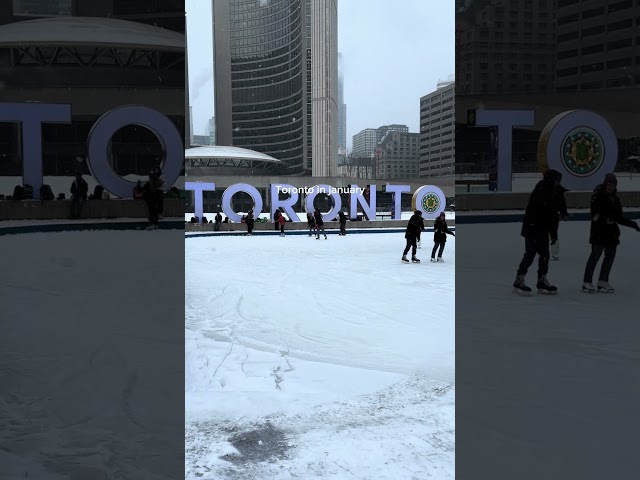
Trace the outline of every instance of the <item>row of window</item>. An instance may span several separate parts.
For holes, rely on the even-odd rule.
[[[251,119],[258,119],[282,117],[289,116],[302,110],[302,94],[299,92],[290,98],[268,103],[244,105],[233,105],[232,121],[245,121]]]
[[[266,52],[273,51],[279,48],[287,46],[290,49],[296,48],[298,44],[294,43],[299,40],[299,38],[293,39],[279,38],[269,42],[257,45],[238,47],[232,47],[232,56],[244,56],[253,55]]]
[[[250,71],[277,66],[293,60],[300,56],[300,50],[293,50],[289,48],[283,48],[278,50],[264,53],[254,58],[244,59],[231,58],[231,70],[233,73],[238,72]]]
[[[232,101],[235,103],[249,103],[273,101],[289,97],[300,91],[302,84],[301,77],[297,77],[288,81],[271,86],[246,89],[232,89]]]
[[[246,24],[246,22],[231,25],[230,37],[232,40],[240,38],[251,37],[281,32],[282,31],[290,30],[294,27],[299,27],[300,22],[293,22],[291,19],[286,21],[278,21],[265,26],[255,27],[251,27]]]
[[[259,77],[251,80],[237,81],[232,81],[232,88],[249,88],[256,87],[254,88],[276,85],[294,78],[301,77],[303,73],[298,69],[293,69],[271,78]]]
[[[625,0],[609,5],[607,9],[603,6],[586,10],[582,12],[576,12],[566,15],[559,16],[557,20],[557,25],[564,25],[577,22],[581,19],[587,19],[601,16],[607,13],[611,14],[620,11],[629,9],[633,7],[633,0]],[[559,2],[563,4],[562,0]]]
[[[274,76],[296,69],[301,72],[302,71],[301,56],[299,56],[291,60],[287,60],[276,67],[266,68],[259,68],[255,70],[250,70],[239,72],[232,72],[232,81],[254,79],[257,75],[261,78],[266,78]]]

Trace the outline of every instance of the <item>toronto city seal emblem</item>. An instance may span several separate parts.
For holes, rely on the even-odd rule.
[[[440,206],[440,201],[439,197],[436,193],[432,192],[427,192],[423,197],[422,202],[422,206],[425,211],[430,214],[437,212]]]
[[[604,155],[603,142],[597,132],[585,127],[572,130],[565,138],[562,144],[562,160],[567,169],[578,176],[586,176],[590,175],[599,169],[604,160]]]

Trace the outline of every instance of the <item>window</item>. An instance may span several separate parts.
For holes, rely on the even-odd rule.
[[[572,31],[574,32],[570,32],[560,35],[559,34],[557,38],[559,42],[560,42],[577,39],[578,37],[578,32],[576,31]]]
[[[608,26],[608,31],[611,32],[623,29],[632,27],[633,25],[633,20],[630,18],[627,19],[610,23]]]
[[[610,42],[608,42],[607,47],[609,51],[627,47],[632,46],[632,40],[633,39],[629,38],[628,39],[624,39]]]
[[[572,49],[570,50],[569,50],[558,52],[557,57],[558,60],[561,60],[569,58],[573,58],[577,56],[578,54],[578,49]]]
[[[68,16],[73,15],[73,0],[52,0],[48,1],[20,0],[13,0],[13,14],[17,16]]]
[[[585,47],[581,49],[581,54],[584,55],[588,55],[604,51],[604,45],[602,44],[597,44],[599,45],[594,45],[589,47]]]
[[[582,17],[583,19],[587,19],[600,16],[605,14],[605,8],[603,7],[598,7],[600,8],[595,8],[583,11],[582,13]]]
[[[579,12],[574,14],[563,16],[558,18],[557,23],[559,25],[563,25],[579,21]]]

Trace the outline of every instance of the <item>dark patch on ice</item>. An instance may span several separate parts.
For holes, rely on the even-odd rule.
[[[287,453],[290,448],[288,440],[284,431],[275,427],[268,423],[253,430],[238,433],[229,438],[229,442],[236,448],[240,455],[225,455],[220,458],[237,465],[243,465],[264,462],[273,462],[287,457]]]

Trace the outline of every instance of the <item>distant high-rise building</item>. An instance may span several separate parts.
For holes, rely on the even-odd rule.
[[[419,172],[420,177],[449,175],[454,173],[454,145],[455,131],[454,104],[455,98],[454,94],[455,84],[454,79],[443,82],[439,82],[436,91],[420,98],[420,149]]]
[[[217,0],[213,2],[214,64],[216,139],[217,145],[233,145],[261,152],[283,161],[281,174],[326,176],[337,175],[338,127],[339,114],[338,105],[337,5],[335,0],[271,0],[267,1]]]
[[[205,134],[210,137],[210,144],[212,145],[216,145],[216,136],[215,121],[215,117],[212,117],[208,122]]]
[[[356,156],[365,157],[370,157],[374,154],[375,148],[378,142],[377,139],[377,129],[366,128],[352,137],[352,154]]]
[[[347,130],[346,121],[346,105],[344,102],[344,72],[343,57],[340,52],[338,55],[338,109],[339,113],[338,130],[338,150],[339,155],[344,155],[346,152],[347,144],[346,140],[347,136],[346,134]]]
[[[193,106],[189,105],[189,145],[193,145],[194,143],[193,122],[193,116],[192,107]]]
[[[409,128],[405,125],[394,124],[382,126],[377,129],[376,136],[376,143],[379,143],[386,134],[387,132],[391,131],[405,133],[409,133]]]
[[[456,1],[456,93],[469,95],[525,92],[548,92],[554,90],[555,36],[553,21],[555,0],[472,0],[474,1]],[[578,0],[569,3],[576,4],[582,3]]]
[[[640,44],[638,33],[640,29],[640,2],[616,1],[577,0],[572,2],[560,1],[558,5],[556,24],[557,51],[555,64],[555,80],[556,90],[569,91],[627,87],[640,85],[640,57],[636,55]]]
[[[419,140],[420,134],[394,131],[390,130],[385,135],[375,149],[375,158],[374,162],[375,177],[379,179],[416,178],[419,172]]]

